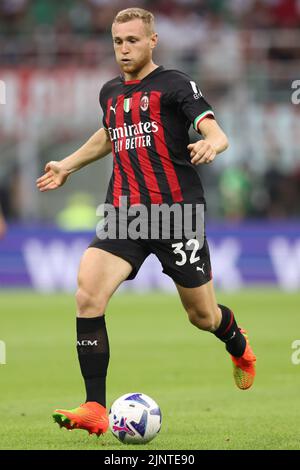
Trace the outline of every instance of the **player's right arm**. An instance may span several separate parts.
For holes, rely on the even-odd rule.
[[[66,181],[70,174],[97,160],[101,159],[110,153],[112,148],[110,139],[107,129],[102,128],[95,133],[94,133],[86,143],[71,155],[60,161],[52,161],[47,163],[45,167],[45,173],[41,177],[37,179],[37,186],[40,191],[43,192],[56,189],[62,186]]]

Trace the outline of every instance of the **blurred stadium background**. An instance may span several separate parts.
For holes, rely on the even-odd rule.
[[[243,321],[252,326],[263,356],[264,339],[260,329],[262,314],[277,311],[277,326],[267,344],[270,364],[272,360],[271,352],[282,346],[282,364],[277,377],[293,389],[296,368],[290,365],[291,344],[300,327],[296,314],[299,309],[300,265],[300,106],[292,103],[293,82],[300,79],[300,0],[63,0],[0,0],[0,84],[7,100],[0,99],[0,203],[7,224],[0,223],[0,311],[3,316],[0,339],[17,345],[12,316],[30,313],[30,325],[23,325],[33,336],[40,308],[47,317],[46,327],[39,323],[37,329],[43,337],[44,328],[51,330],[59,317],[49,318],[60,307],[69,311],[64,331],[67,339],[74,309],[69,293],[64,295],[69,300],[56,302],[56,292],[74,293],[76,283],[76,274],[80,256],[92,237],[96,221],[95,207],[103,202],[111,170],[110,157],[75,174],[61,190],[44,194],[37,192],[35,182],[48,160],[60,160],[76,149],[100,126],[101,118],[98,96],[102,83],[119,73],[115,64],[110,34],[110,26],[116,11],[131,6],[145,7],[154,12],[160,41],[155,56],[156,63],[190,73],[214,108],[218,120],[229,137],[230,147],[213,165],[200,169],[208,201],[207,230],[211,247],[215,283],[225,297],[229,295],[233,305],[246,312],[256,310],[252,321],[244,316]],[[173,287],[155,259],[149,258],[135,281],[125,284],[120,290],[131,290],[130,305],[134,309],[136,293],[159,289],[170,301],[171,309],[175,308],[171,295]],[[283,310],[291,326],[280,343],[281,327],[279,317]],[[13,366],[6,369],[7,378],[18,390],[19,382],[14,377]],[[8,353],[18,371],[20,350]],[[129,391],[116,386],[114,398]],[[266,403],[270,398],[262,393],[256,397]],[[241,289],[252,288],[241,301]],[[30,297],[19,288],[34,290]],[[293,416],[300,413],[291,405],[290,411]],[[273,304],[270,288],[277,291]],[[12,318],[6,322],[7,308]],[[267,442],[266,447],[281,443]],[[259,447],[258,437],[253,446]],[[23,346],[30,349],[30,341]]]

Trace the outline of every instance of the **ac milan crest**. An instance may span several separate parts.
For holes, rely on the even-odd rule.
[[[147,111],[147,110],[149,106],[149,99],[147,95],[145,95],[141,98],[140,103],[140,107],[142,111]]]

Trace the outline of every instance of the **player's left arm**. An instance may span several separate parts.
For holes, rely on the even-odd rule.
[[[199,123],[197,128],[199,132],[203,136],[203,140],[200,140],[194,143],[187,145],[190,152],[191,160],[193,164],[197,165],[205,163],[207,164],[212,162],[215,158],[217,154],[221,153],[227,149],[229,144],[227,136],[217,123],[215,119],[211,118],[205,118]]]

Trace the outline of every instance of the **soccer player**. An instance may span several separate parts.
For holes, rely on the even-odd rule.
[[[217,155],[228,147],[227,138],[217,123],[212,110],[194,81],[184,73],[158,66],[152,61],[152,53],[158,42],[152,13],[139,8],[130,8],[117,13],[112,25],[112,35],[116,59],[122,73],[104,85],[100,93],[100,102],[103,112],[103,126],[77,151],[61,161],[53,161],[46,164],[45,174],[36,181],[40,191],[53,190],[63,185],[72,173],[112,152],[114,165],[106,200],[120,212],[124,195],[129,209],[143,205],[149,209],[155,206],[179,204],[180,208],[187,204],[204,204],[203,190],[197,171],[197,165],[212,163]],[[80,428],[101,435],[109,428],[106,407],[106,378],[109,359],[109,344],[104,315],[109,300],[117,288],[124,280],[134,278],[146,257],[153,252],[163,265],[163,271],[173,279],[190,322],[198,328],[212,333],[225,344],[232,361],[236,385],[241,389],[248,389],[254,381],[256,360],[244,331],[239,328],[232,312],[227,306],[217,304],[212,281],[209,251],[205,235],[201,246],[196,237],[188,240],[184,235],[179,241],[172,233],[168,239],[140,239],[116,237],[96,238],[84,254],[79,269],[77,299],[77,349],[80,366],[86,389],[86,402],[71,410],[57,409],[54,413],[54,421],[68,429]],[[203,138],[190,145],[188,131],[191,123]]]

